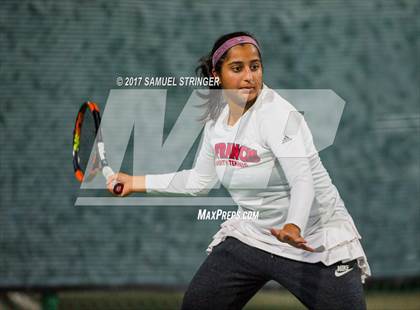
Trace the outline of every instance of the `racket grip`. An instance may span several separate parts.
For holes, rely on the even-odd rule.
[[[114,194],[119,195],[123,192],[124,186],[124,184],[122,183],[118,183],[115,181],[112,182],[113,190]],[[102,171],[103,175],[104,175],[105,179],[107,179],[114,174],[113,170],[108,166],[105,166]]]
[[[119,195],[123,192],[124,186],[125,185],[121,183],[117,183],[113,182],[115,183],[113,187],[113,190],[114,194]]]

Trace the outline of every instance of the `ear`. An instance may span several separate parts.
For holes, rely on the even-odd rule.
[[[221,88],[221,80],[218,74],[213,67],[211,74],[212,72],[212,75],[214,78],[218,80],[218,84]]]
[[[211,74],[212,72],[212,76],[215,78],[219,77],[217,73],[213,67]]]

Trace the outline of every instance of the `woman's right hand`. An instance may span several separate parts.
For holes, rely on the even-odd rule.
[[[119,172],[109,177],[107,181],[107,189],[114,195],[121,197],[127,196],[133,192],[133,181],[134,177],[124,173]],[[123,190],[121,194],[117,195],[115,194],[113,190],[115,183],[119,183],[123,184]]]

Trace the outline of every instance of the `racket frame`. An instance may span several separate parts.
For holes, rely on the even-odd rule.
[[[74,174],[76,178],[79,182],[83,182],[84,176],[85,178],[85,173],[80,165],[79,149],[80,143],[80,137],[82,130],[83,122],[85,114],[88,109],[93,118],[95,127],[95,137],[96,135],[95,145],[97,153],[99,156],[100,164],[99,162],[100,168],[106,180],[111,176],[115,174],[113,170],[109,166],[106,158],[105,149],[103,141],[102,134],[100,127],[101,119],[99,107],[96,103],[89,101],[83,103],[78,112],[73,133],[73,162]],[[116,183],[114,180],[113,185],[113,189],[114,193],[118,195],[122,193],[123,189],[123,183]]]

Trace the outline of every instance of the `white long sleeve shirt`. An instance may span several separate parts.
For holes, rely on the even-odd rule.
[[[259,218],[245,219],[238,217],[231,218],[221,224],[221,229],[213,236],[213,240],[207,248],[208,253],[228,236],[234,237],[249,245],[283,257],[310,263],[321,262],[328,266],[339,261],[345,262],[356,259],[362,271],[361,281],[365,283],[365,278],[372,274],[360,241],[361,237],[338,192],[322,163],[315,148],[310,130],[301,114],[288,102],[277,93],[265,85],[252,107],[232,126],[228,125],[229,108],[227,104],[216,121],[208,121],[205,126],[203,141],[193,169],[166,174],[146,175],[146,192],[173,193],[195,195],[206,193],[219,181],[229,192],[232,198],[237,204],[239,213],[246,211],[258,211]],[[315,253],[296,248],[280,241],[270,233],[270,228],[282,228],[285,223],[293,223],[301,229],[301,234],[312,248],[317,248]]]

